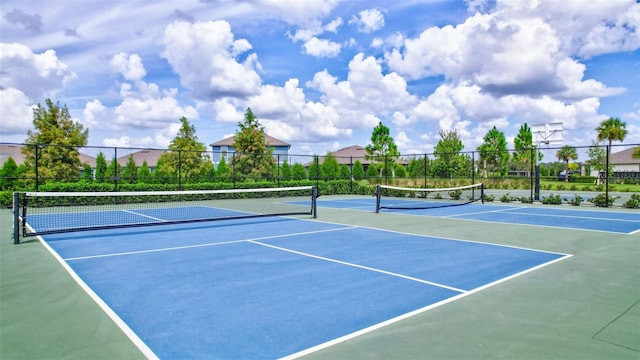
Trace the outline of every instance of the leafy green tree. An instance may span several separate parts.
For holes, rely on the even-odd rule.
[[[311,180],[318,180],[322,177],[318,156],[314,156],[312,163],[309,167],[308,174],[308,179]]]
[[[231,169],[229,167],[226,163],[225,157],[221,157],[221,159],[216,169],[216,178],[220,180],[221,181],[225,182],[231,179],[232,173]]]
[[[128,158],[124,168],[122,170],[121,179],[123,183],[134,184],[137,182],[138,169],[134,158],[132,153]]]
[[[343,165],[340,165],[340,178],[343,179],[351,179],[351,172],[349,168],[350,167],[345,164],[341,164]]]
[[[607,157],[606,146],[601,144],[594,140],[592,140],[592,145],[588,148],[587,152],[589,159],[586,161],[592,171],[596,171],[599,173],[604,173],[606,168],[607,161]],[[613,170],[613,164],[609,164],[608,172],[611,173]],[[596,183],[600,184],[601,177],[599,175]]]
[[[197,182],[211,182],[215,181],[216,175],[216,170],[212,162],[208,160],[203,162],[200,168],[200,177],[191,177],[189,180],[190,183]]]
[[[273,149],[267,146],[264,128],[255,116],[250,108],[247,108],[244,117],[244,121],[237,123],[239,129],[236,133],[233,144],[236,154],[233,159],[236,172],[242,175],[252,178],[271,178],[274,176],[275,160],[272,155]]]
[[[422,177],[429,173],[429,161],[428,157],[424,156],[425,157],[413,158],[410,162],[407,170],[410,177],[415,177],[413,178]]]
[[[406,177],[406,169],[404,165],[400,164],[396,164],[395,171],[395,173],[394,171],[396,177]]]
[[[48,178],[57,181],[76,181],[79,177],[82,165],[80,160],[78,148],[87,145],[88,130],[83,129],[82,123],[74,122],[66,106],[61,107],[58,103],[54,104],[51,99],[46,99],[46,108],[38,104],[33,111],[33,124],[36,130],[27,132],[28,137],[22,150],[25,157],[24,161],[28,168],[28,175],[34,177],[37,157],[38,174],[39,178]]]
[[[151,183],[153,178],[152,179],[152,174],[150,169],[146,160],[144,160],[143,163],[138,170],[137,177],[138,182],[141,183]]]
[[[369,144],[365,147],[366,159],[375,161],[383,164],[381,169],[384,174],[389,174],[394,167],[395,161],[399,153],[393,139],[390,135],[390,129],[380,122],[373,130],[371,137],[371,144]]]
[[[307,179],[307,175],[305,167],[302,164],[298,163],[294,163],[293,167],[292,168],[292,179],[295,180],[302,180]]]
[[[285,180],[289,180],[292,178],[291,167],[288,163],[289,162],[285,159],[282,163],[280,167],[280,174],[281,178]]]
[[[640,146],[636,146],[638,147],[635,147],[632,153],[632,158],[637,159],[639,159],[640,157]]]
[[[321,165],[320,170],[322,179],[327,180],[333,180],[338,178],[340,171],[339,164],[336,159],[330,151],[325,156]]]
[[[364,179],[364,168],[360,160],[356,160],[353,165],[353,169],[352,170],[353,174],[353,178],[357,180],[361,180]]]
[[[106,182],[114,182],[119,181],[119,179],[121,172],[121,167],[116,158],[114,157],[112,161],[109,163],[107,168],[105,172],[105,176]]]
[[[434,175],[438,177],[451,178],[460,174],[463,174],[466,161],[465,156],[459,152],[463,151],[464,146],[456,130],[447,130],[449,131],[439,130],[440,139],[434,150],[434,159],[431,164],[431,168]]]
[[[165,156],[160,156],[157,161],[153,173],[154,183],[165,183],[169,184],[173,183],[177,183],[176,174],[176,170],[169,164],[167,164],[169,158]]]
[[[375,163],[371,163],[367,168],[366,172],[366,176],[368,179],[373,178],[377,178],[381,176],[380,174],[380,170],[381,166],[380,165]]]
[[[161,166],[157,165],[160,172],[174,178],[180,177],[181,182],[188,182],[201,176],[207,169],[203,168],[210,159],[207,153],[205,143],[199,142],[195,132],[195,127],[184,117],[180,117],[181,126],[176,136],[171,142],[168,147],[170,151],[162,154],[159,160],[162,159]]]
[[[577,153],[575,148],[568,145],[566,145],[561,148],[558,151],[556,155],[558,159],[564,162],[566,174],[568,174],[569,166],[569,161],[572,160],[576,160],[578,157]],[[565,182],[569,182],[569,176],[565,176]]]
[[[96,159],[95,180],[97,182],[101,183],[106,182],[106,171],[108,166],[104,155],[101,151],[97,156]]]
[[[536,160],[536,153],[537,155],[537,160],[540,161],[541,157],[536,145],[533,144],[533,137],[532,130],[525,122],[520,128],[518,134],[514,140],[515,153],[514,154],[514,159],[518,165],[517,170],[524,169],[528,177],[532,164],[532,159]]]
[[[5,162],[0,170],[0,189],[5,190],[14,189],[14,185],[17,181],[17,180],[20,175],[19,168],[15,161],[11,156]]]
[[[90,164],[86,163],[83,166],[82,175],[81,180],[85,182],[93,182],[93,170]]]
[[[484,143],[478,147],[480,155],[480,159],[483,164],[484,177],[487,177],[488,165],[489,165],[494,175],[505,176],[508,171],[509,154],[507,151],[507,143],[505,135],[494,126],[484,137]]]

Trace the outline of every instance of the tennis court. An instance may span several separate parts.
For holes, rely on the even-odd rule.
[[[184,222],[187,212],[192,219],[194,211],[211,212],[213,208],[160,206],[149,210],[128,210],[122,221],[135,223],[132,227],[93,229],[96,219],[116,218],[96,211],[65,211],[53,214],[55,222],[91,228],[87,231],[40,234],[41,242],[28,241],[3,251],[3,284],[8,283],[7,270],[43,245],[84,290],[66,290],[76,297],[88,294],[118,329],[107,333],[121,332],[147,358],[363,358],[453,357],[458,358],[532,357],[637,358],[639,332],[633,330],[640,298],[637,261],[639,246],[637,212],[612,211],[592,212],[590,220],[615,224],[577,233],[563,224],[531,227],[518,222],[466,217],[485,209],[489,214],[513,212],[513,216],[582,218],[556,206],[539,216],[534,208],[485,204],[423,210],[384,210],[376,215],[374,198],[319,197],[319,219],[306,215],[254,217],[236,208],[215,214],[226,220]],[[74,331],[77,319],[55,319],[75,326],[53,325],[47,335],[59,343],[75,344],[80,350],[52,358],[108,358],[123,347],[123,338],[108,344],[78,344],[64,332]],[[17,338],[2,326],[5,354],[20,354],[8,340]],[[138,226],[143,220],[128,219],[137,212],[156,223],[177,222],[160,226]],[[33,231],[49,226],[44,213],[32,216]],[[40,312],[58,306],[28,297]],[[277,199],[278,208],[301,205],[298,199]],[[84,327],[110,328],[105,319],[94,325],[83,316]],[[67,298],[43,283],[49,291],[41,298]],[[619,232],[619,215],[634,225]],[[3,294],[4,306],[25,307]],[[92,339],[103,331],[86,331],[79,337]],[[30,271],[21,266],[10,269],[19,276]],[[54,284],[69,283],[62,275]],[[33,348],[23,353],[33,355]]]
[[[640,213],[634,212],[588,209],[581,209],[577,207],[537,206],[526,205],[520,206],[493,204],[466,204],[462,207],[452,206],[447,202],[430,201],[428,208],[410,209],[417,202],[421,204],[424,202],[402,199],[393,199],[389,207],[381,210],[386,213],[460,219],[466,220],[538,226],[556,227],[568,229],[587,230],[627,234],[633,234],[640,231]],[[347,198],[345,199],[319,200],[318,206],[329,208],[340,208],[375,212],[376,206],[374,198]]]

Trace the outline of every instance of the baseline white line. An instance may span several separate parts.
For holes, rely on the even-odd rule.
[[[516,211],[514,212],[509,212],[510,214],[534,216],[549,217],[573,218],[577,219],[600,220],[610,221],[623,222],[639,223],[640,221],[636,220],[619,219],[611,218],[592,217],[586,216],[564,215],[553,214],[533,213],[524,213]]]
[[[337,228],[304,232],[267,236],[250,239],[244,239],[221,242],[210,243],[190,245],[153,249],[116,253],[75,257],[62,259],[68,261],[101,258],[119,256],[140,254],[187,249],[214,246],[235,243],[248,242],[271,239],[319,233],[344,230],[356,228],[356,226]]]
[[[606,230],[593,229],[581,228],[573,228],[564,226],[552,225],[543,225],[522,223],[510,222],[495,220],[484,220],[465,218],[449,218],[444,216],[421,214],[416,214],[400,212],[387,212],[383,213],[395,216],[399,215],[402,216],[422,217],[426,217],[434,219],[447,219],[459,221],[467,221],[480,222],[494,224],[503,224],[517,226],[526,226],[548,228],[554,229],[575,230],[583,231],[604,233],[619,234],[628,234],[630,233],[616,231]]]
[[[265,243],[259,241],[249,240],[249,242],[259,245],[271,248],[304,256],[322,260],[362,269],[397,277],[418,282],[462,293],[468,292],[467,291],[453,287],[437,283],[432,282],[417,278],[392,272],[387,271],[343,261],[324,257],[302,252],[277,246]]]
[[[389,325],[417,315],[432,309],[452,302],[503,282],[527,273],[566,259],[573,255],[567,255],[562,257],[526,270],[522,272],[500,279],[496,281],[471,290],[429,305],[424,307],[384,321],[366,328],[354,332],[312,347],[281,358],[279,360],[292,360],[338,344],[357,337],[374,331]]]

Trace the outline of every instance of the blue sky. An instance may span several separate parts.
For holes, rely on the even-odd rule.
[[[634,0],[556,1],[413,0],[409,1],[270,0],[90,1],[4,1],[0,10],[0,107],[2,111],[1,142],[23,142],[32,126],[32,107],[48,98],[67,106],[75,119],[89,129],[89,145],[104,146],[165,148],[176,135],[183,115],[195,126],[199,141],[208,144],[234,134],[246,108],[250,106],[270,135],[292,144],[292,154],[323,154],[349,145],[368,145],[373,127],[380,122],[388,126],[402,154],[430,153],[438,142],[440,130],[457,130],[467,150],[475,150],[493,125],[506,134],[510,148],[521,124],[563,123],[564,145],[591,145],[598,123],[611,116],[623,119],[629,132],[624,143],[640,143],[640,3]]]

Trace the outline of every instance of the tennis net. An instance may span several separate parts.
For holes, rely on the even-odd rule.
[[[14,214],[13,231],[14,243],[20,243],[20,237],[25,237],[67,232],[90,230],[222,220],[271,216],[306,215],[316,218],[316,202],[317,192],[314,186],[295,187],[215,190],[175,191],[108,192],[14,192],[13,209]]]
[[[466,186],[443,188],[413,188],[384,185],[378,185],[375,192],[376,198],[376,213],[380,212],[381,209],[408,210],[435,208],[463,205],[479,201],[483,202],[484,196],[484,187],[483,183],[479,183]]]

